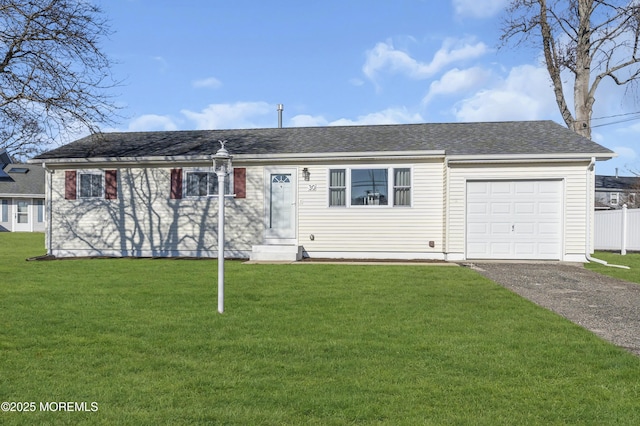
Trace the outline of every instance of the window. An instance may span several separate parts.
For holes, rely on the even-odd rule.
[[[613,205],[618,205],[619,201],[619,193],[611,193],[610,196],[610,204]]]
[[[79,188],[79,198],[100,198],[104,196],[103,187],[104,178],[103,173],[89,172],[78,172]]]
[[[388,169],[353,169],[351,172],[351,205],[388,205]]]
[[[365,169],[359,168],[351,169],[329,169],[329,206],[411,206],[411,168],[371,168]]]
[[[1,202],[1,221],[4,222],[8,222],[8,200],[6,199],[2,199]]]
[[[398,169],[394,169],[394,206],[411,206],[411,170],[408,168],[400,168]]]
[[[36,201],[37,215],[37,222],[40,223],[44,222],[44,200],[40,199],[38,199],[34,201]]]
[[[185,188],[185,195],[188,197],[201,197],[218,195],[218,180],[216,172],[202,171],[186,171]],[[232,180],[228,174],[225,179],[225,194],[232,194]]]
[[[346,206],[346,169],[333,169],[329,171],[329,206]]]

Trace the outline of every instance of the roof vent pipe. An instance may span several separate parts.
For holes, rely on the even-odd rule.
[[[279,104],[277,105],[278,117],[278,128],[282,128],[282,116],[284,108],[283,104]]]

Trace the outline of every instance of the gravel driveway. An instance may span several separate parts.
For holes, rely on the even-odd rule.
[[[463,264],[488,278],[539,305],[559,314],[610,342],[640,356],[640,285],[604,276],[586,269],[580,264],[552,263],[489,263],[480,262]]]

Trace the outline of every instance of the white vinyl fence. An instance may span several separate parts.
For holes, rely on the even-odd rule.
[[[596,250],[610,250],[619,251],[625,255],[627,250],[640,251],[640,209],[627,209],[625,205],[622,209],[605,211],[596,211],[594,219],[595,230],[594,235]]]

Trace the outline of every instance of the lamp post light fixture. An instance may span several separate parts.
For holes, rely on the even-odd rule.
[[[213,157],[213,162],[214,170],[217,176],[218,184],[218,312],[222,314],[224,311],[224,253],[225,239],[224,235],[225,213],[224,207],[225,195],[225,177],[231,171],[232,163],[232,157],[225,148],[226,141],[220,141],[221,147]]]

